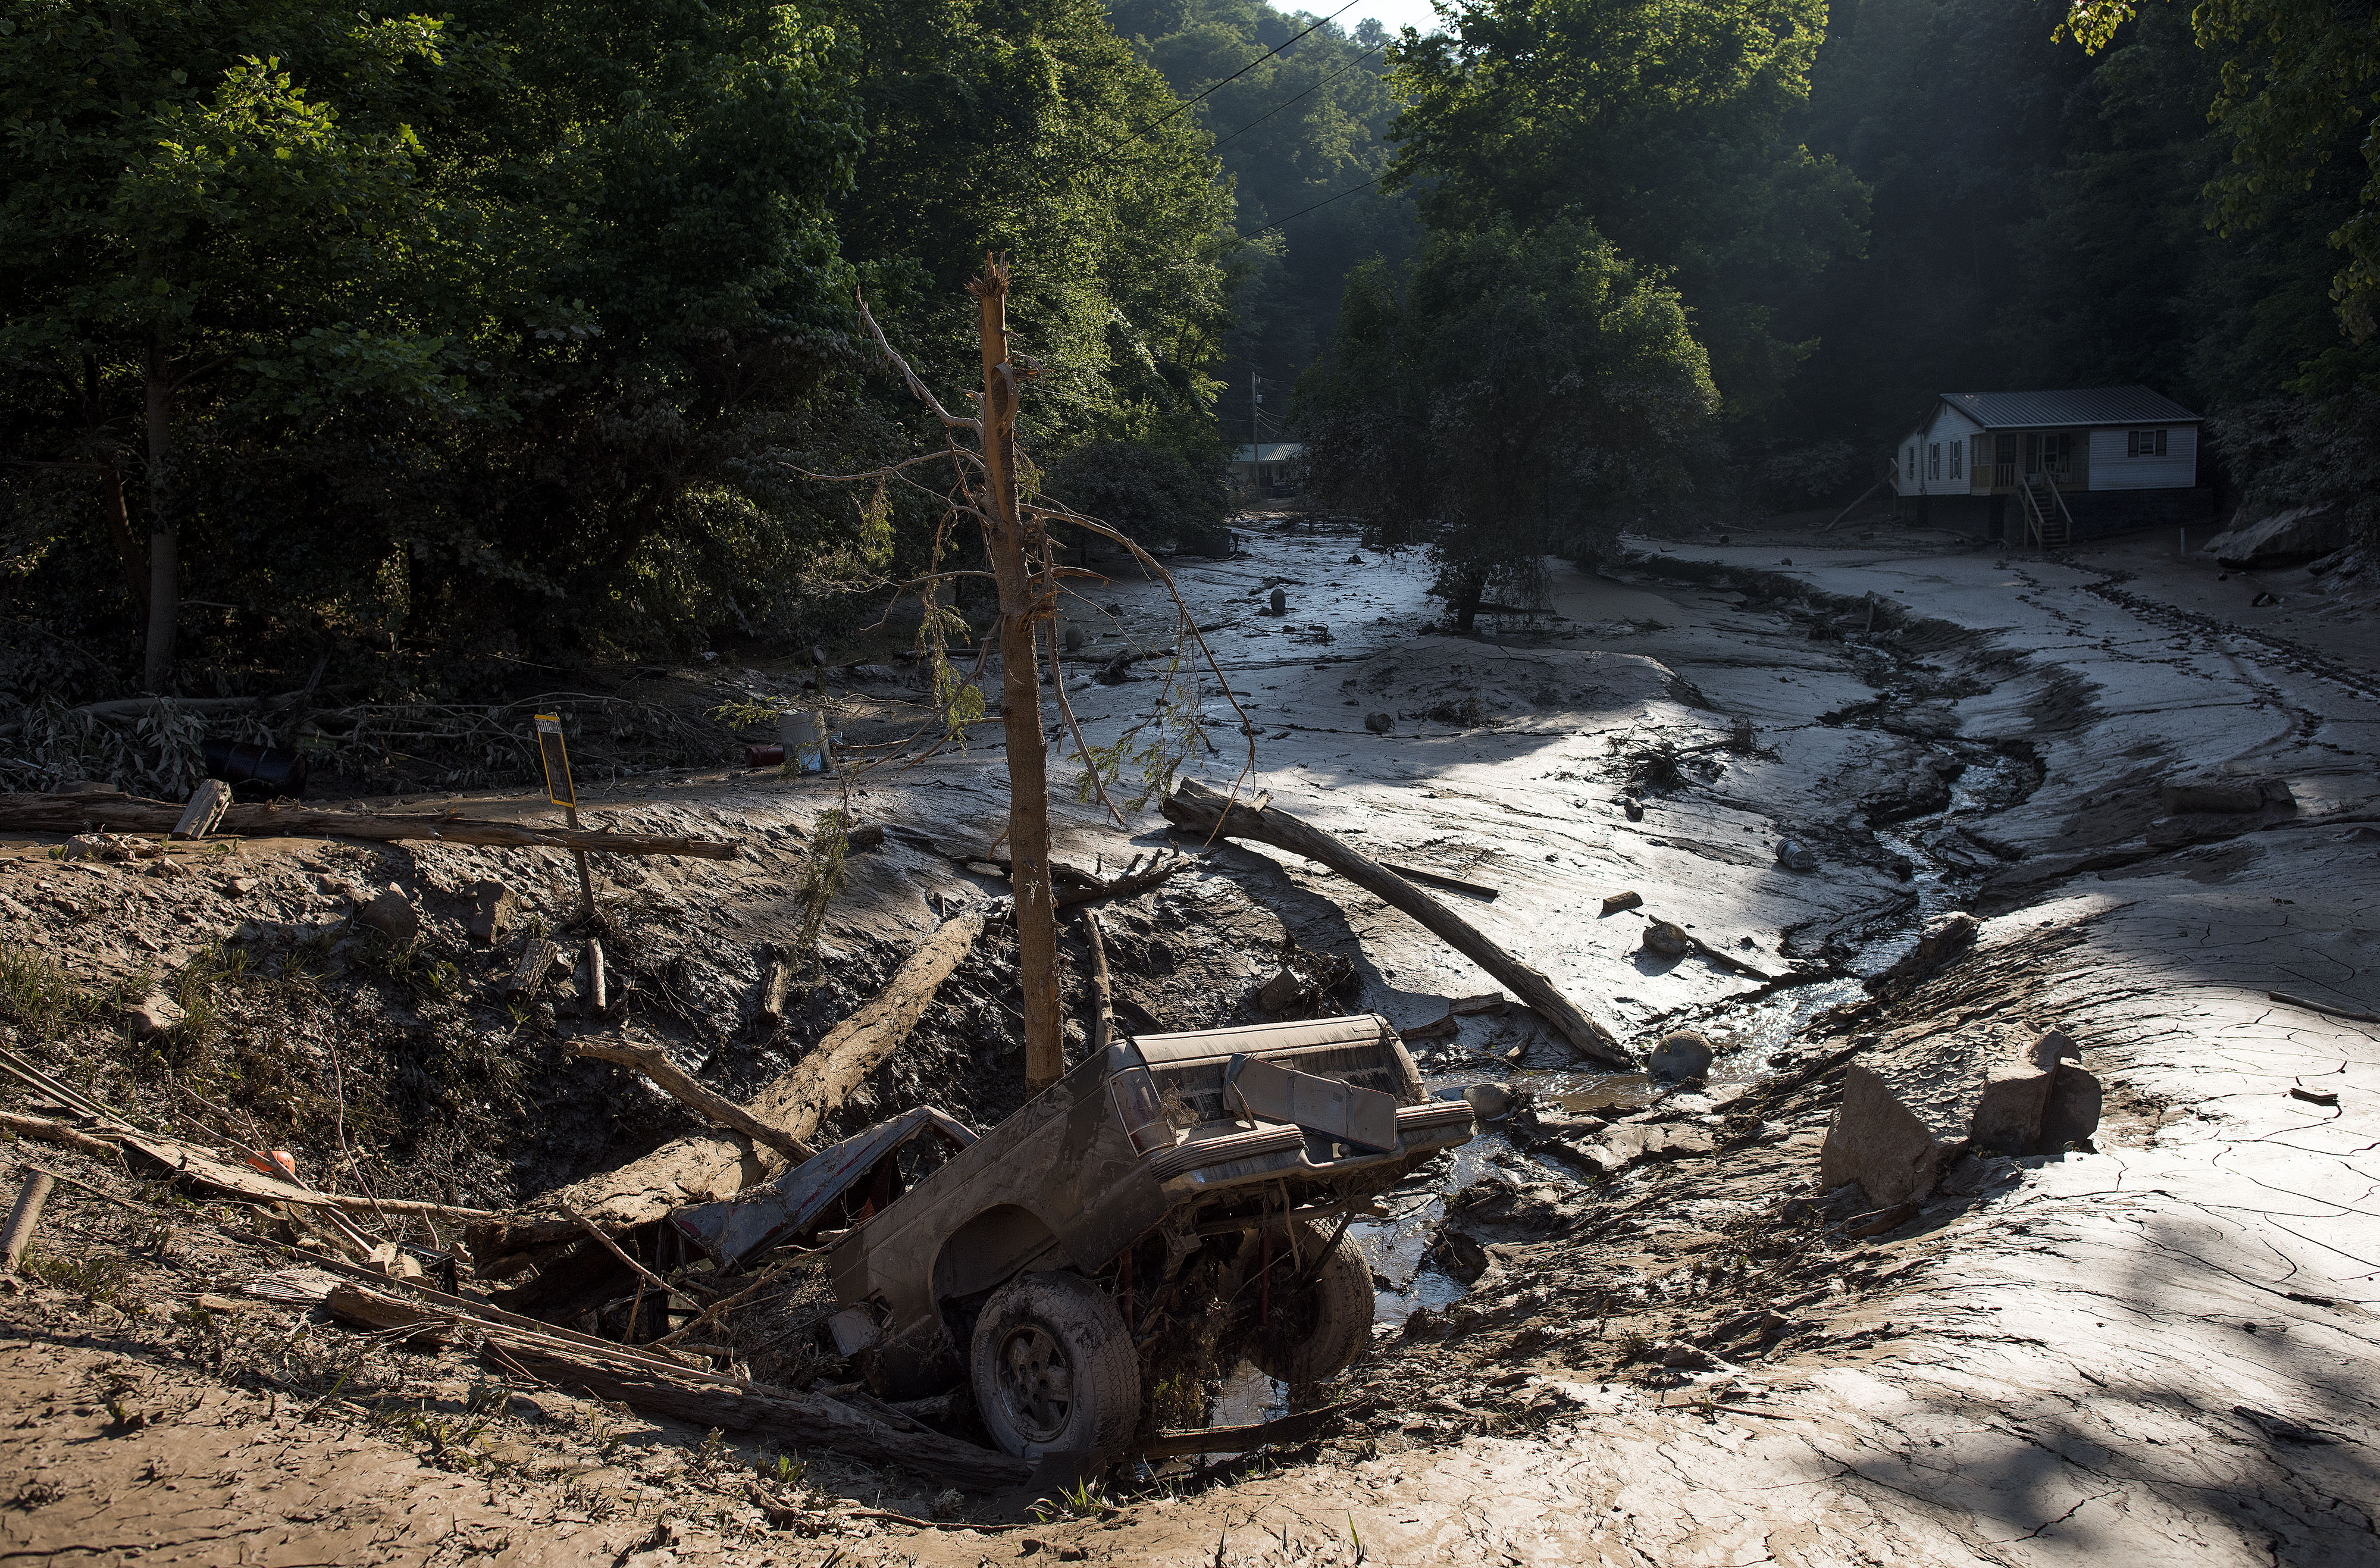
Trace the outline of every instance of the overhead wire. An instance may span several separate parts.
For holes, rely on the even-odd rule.
[[[1261,233],[1326,206],[1377,184],[1386,176],[1386,170],[1380,175],[1377,175],[1358,184],[1283,217],[1272,220],[1255,232]]]
[[[1277,55],[1362,2],[1358,0],[1349,0],[1336,11],[1316,21],[1304,30],[1203,91],[1197,95],[1180,103],[1170,113],[1135,131],[1122,141],[1096,155],[1103,161],[1149,132],[1170,122],[1224,86]]]
[[[1380,52],[1380,46],[1376,45],[1348,62],[1338,70],[1319,79],[1307,89],[1289,99],[1213,143],[1213,147],[1219,148],[1257,127],[1275,115],[1354,68],[1374,55]]]

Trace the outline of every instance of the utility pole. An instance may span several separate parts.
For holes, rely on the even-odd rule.
[[[1021,380],[1009,356],[1005,322],[1006,266],[989,253],[983,276],[968,286],[979,301],[983,382],[981,444],[987,506],[992,525],[990,553],[999,598],[1004,736],[1011,800],[1008,840],[1020,959],[1027,1094],[1037,1094],[1055,1084],[1064,1074],[1063,1044],[1060,1029],[1054,896],[1050,869],[1047,763],[1038,662],[1038,625],[1054,612],[1054,591],[1049,577],[1032,571],[1029,531],[1018,506],[1014,444]]]

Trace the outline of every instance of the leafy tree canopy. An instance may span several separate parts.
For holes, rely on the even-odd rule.
[[[1628,262],[1587,225],[1562,218],[1535,230],[1435,236],[1403,276],[1377,261],[1353,274],[1332,353],[1300,383],[1296,421],[1307,439],[1312,485],[1322,500],[1366,517],[1375,546],[1425,545],[1439,571],[1435,586],[1466,632],[1485,597],[1535,593],[1546,554],[1593,555],[1623,523],[1674,506],[1692,491],[1691,453],[1718,402],[1706,355],[1690,332],[1676,292]]]

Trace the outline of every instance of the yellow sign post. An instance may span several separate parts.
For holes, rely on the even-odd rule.
[[[543,769],[549,800],[564,808],[567,825],[574,830],[579,828],[575,791],[561,720],[558,715],[533,715],[537,745]],[[573,849],[582,890],[583,911],[591,920],[595,906],[589,858],[584,849]]]

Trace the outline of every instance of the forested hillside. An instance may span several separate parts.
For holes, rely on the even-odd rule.
[[[1160,478],[1215,471],[1211,372],[1227,323],[1228,199],[1208,142],[1089,0],[840,0],[820,6],[466,0],[435,15],[299,0],[26,2],[0,19],[0,108],[9,176],[0,204],[0,456],[6,456],[6,578],[15,634],[80,650],[18,668],[103,667],[173,690],[185,672],[399,649],[418,657],[374,678],[436,685],[442,653],[685,654],[721,636],[804,635],[833,604],[810,588],[893,569],[918,546],[929,504],[874,508],[798,472],[859,468],[919,448],[915,408],[855,345],[856,288],[926,371],[954,390],[980,378],[965,281],[990,247],[1014,256],[1019,347],[1041,365],[1026,433],[1049,458],[1123,441]]]
[[[1587,550],[1623,521],[1788,508],[1847,497],[1873,480],[1883,453],[1938,391],[2146,383],[2216,416],[2213,479],[2231,499],[2361,499],[2380,462],[2380,418],[2374,413],[2372,166],[2363,142],[2374,103],[2372,45],[2349,8],[2223,0],[2193,11],[2089,0],[2076,9],[2022,0],[1457,0],[1438,34],[1402,39],[1389,85],[1402,100],[1389,185],[1416,197],[1430,254],[1492,232],[1571,239],[1674,290],[1718,396],[1704,427],[1637,442],[1633,472],[1668,472],[1666,489],[1601,484],[1616,454],[1582,456],[1557,534]],[[1397,316],[1378,311],[1348,325],[1333,362],[1372,365],[1419,431],[1445,437],[1409,474],[1408,508],[1445,515],[1475,468],[1509,465],[1520,431],[1455,440],[1479,369],[1434,364],[1409,332],[1394,354],[1381,336]],[[1347,439],[1347,379],[1327,367],[1306,387],[1307,422],[1329,441]],[[1358,444],[1321,456],[1327,490],[1353,500],[1341,480]],[[1366,284],[1417,296],[1432,261]]]
[[[1336,322],[1342,287],[1351,270],[1367,261],[1402,261],[1413,253],[1419,232],[1409,196],[1390,193],[1377,182],[1389,164],[1398,102],[1386,81],[1394,41],[1374,21],[1345,29],[1251,0],[1115,0],[1111,8],[1116,26],[1192,106],[1186,115],[1213,136],[1215,152],[1232,183],[1239,246],[1233,255],[1233,322],[1217,373],[1226,388],[1218,412],[1227,440],[1235,444],[1251,439],[1251,372],[1270,390],[1257,413],[1267,441],[1278,437],[1291,385],[1321,351]]]
[[[849,585],[902,573],[931,536],[932,499],[814,481],[914,454],[939,439],[859,343],[857,291],[932,379],[955,391],[977,375],[965,281],[990,248],[1013,256],[1019,346],[1038,367],[1023,430],[1050,490],[1160,541],[1213,540],[1228,447],[1293,425],[1315,443],[1318,504],[1361,505],[1388,537],[1439,544],[1458,604],[1522,577],[1540,552],[1591,553],[1618,528],[1816,504],[1865,485],[1883,449],[1935,391],[2143,381],[2210,413],[2226,496],[2363,496],[2375,459],[2370,39],[2346,8],[2211,0],[2195,9],[2010,0],[1451,0],[1427,37],[1234,0],[460,0],[429,12],[295,0],[23,0],[0,19],[0,572],[18,657],[4,697],[32,702],[60,681],[210,690],[333,658],[408,691],[436,689],[473,657],[681,656],[728,638],[792,642],[850,620]]]

